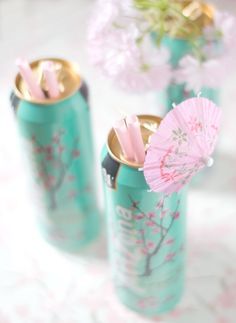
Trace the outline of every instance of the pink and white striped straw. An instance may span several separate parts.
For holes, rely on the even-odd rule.
[[[36,99],[41,99],[39,100],[45,99],[45,96],[39,84],[38,84],[34,74],[27,60],[19,58],[16,60],[16,64],[19,70],[20,74],[25,82],[29,91],[31,96]]]
[[[114,127],[113,127],[116,134],[121,147],[123,153],[125,158],[130,161],[134,161],[134,154],[131,143],[129,135],[128,130],[124,121],[125,120],[121,120],[117,122],[116,122]]]
[[[136,115],[131,115],[127,117],[126,118],[126,122],[132,147],[133,147],[134,155],[135,162],[139,164],[143,164],[145,159],[145,149],[142,137],[139,120]]]
[[[49,61],[45,61],[40,65],[42,66],[43,74],[45,78],[49,95],[50,98],[55,98],[59,97],[60,94],[58,81],[57,78],[54,68],[54,66],[53,62]]]

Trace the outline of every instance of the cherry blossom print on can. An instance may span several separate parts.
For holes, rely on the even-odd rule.
[[[160,193],[150,192],[142,170],[127,164],[122,157],[120,161],[116,158],[119,154],[113,140],[108,140],[108,146],[103,148],[102,157],[102,169],[104,177],[104,186],[109,242],[109,253],[114,285],[120,301],[132,310],[148,316],[155,316],[172,310],[180,300],[184,289],[185,273],[185,252],[186,238],[185,227],[186,205],[186,190],[166,196]],[[148,116],[145,116],[145,120],[141,121],[141,130],[146,125],[148,129]]]
[[[12,100],[20,133],[23,139],[24,151],[27,155],[32,167],[32,174],[36,182],[44,211],[40,211],[38,220],[42,233],[49,242],[65,250],[74,251],[85,245],[97,235],[99,220],[94,184],[93,166],[93,152],[90,119],[86,85],[78,76],[70,63],[59,60],[55,60],[56,67],[60,62],[62,66],[62,75],[58,75],[59,82],[61,78],[60,88],[64,87],[64,91],[58,99],[40,102],[34,102],[28,97],[24,98],[16,92],[17,100]]]

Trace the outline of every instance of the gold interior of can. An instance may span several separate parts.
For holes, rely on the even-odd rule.
[[[108,151],[111,157],[118,162],[134,168],[139,168],[144,166],[142,164],[138,164],[132,161],[126,160],[126,159],[123,154],[122,150],[115,132],[113,128],[109,132],[108,136],[107,145]],[[155,132],[159,126],[162,120],[160,117],[151,115],[139,115],[138,118],[139,119],[142,136],[145,147],[146,149],[149,142],[149,139],[151,135],[155,133]]]
[[[200,35],[204,28],[213,24],[214,22],[215,10],[213,6],[200,0],[179,0],[175,2],[179,5],[182,12],[183,16],[187,18],[181,27],[182,30],[178,29],[179,25],[178,18],[171,16],[169,17],[167,23],[167,33],[171,34],[175,33],[175,37],[183,38],[187,38],[187,36],[191,36],[192,34],[196,35]]]
[[[42,104],[51,104],[63,100],[76,93],[81,85],[81,78],[79,74],[79,69],[77,64],[62,59],[56,58],[43,58],[45,59],[34,60],[30,65],[35,75],[38,82],[46,95],[48,95],[47,87],[44,79],[41,66],[42,62],[46,61],[50,61],[54,63],[56,73],[59,85],[60,94],[58,98],[53,98],[45,97],[45,99],[36,99],[31,96],[29,92],[26,84],[20,74],[18,73],[15,79],[15,93],[19,98],[33,103]]]

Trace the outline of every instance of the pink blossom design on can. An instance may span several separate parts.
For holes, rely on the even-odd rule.
[[[177,201],[175,210],[174,211],[166,207],[165,204],[166,196],[158,202],[154,212],[146,212],[142,210],[139,202],[133,200],[131,196],[129,196],[131,203],[130,210],[133,214],[133,219],[139,219],[136,224],[139,227],[132,232],[136,235],[135,246],[139,249],[140,254],[144,256],[143,261],[143,268],[141,269],[141,273],[137,273],[138,276],[150,276],[153,272],[162,268],[168,263],[174,260],[177,255],[178,254],[183,252],[179,245],[175,245],[175,239],[170,234],[171,229],[175,222],[180,218],[180,214],[179,210],[180,200]],[[160,251],[162,255],[157,265],[153,260],[159,253]],[[159,216],[165,212],[165,217]],[[157,237],[150,235],[150,233],[157,235]],[[165,254],[163,256],[163,250]],[[164,250],[164,246],[166,246]]]
[[[144,215],[142,214],[138,214],[133,217],[137,220],[140,220],[144,218]]]
[[[76,149],[72,151],[72,154],[74,158],[76,158],[80,156],[80,151]]]
[[[171,238],[165,241],[166,246],[167,245],[172,245],[173,244],[175,240],[172,238]]]
[[[166,262],[169,262],[173,260],[176,255],[175,253],[171,253],[167,254],[165,258]]]
[[[65,200],[68,196],[72,199],[74,199],[78,193],[71,192],[74,191],[73,185],[72,187],[70,187],[75,181],[75,177],[70,171],[73,164],[80,156],[80,151],[78,148],[78,138],[76,137],[72,142],[72,146],[65,148],[65,145],[63,145],[64,137],[66,133],[64,129],[60,129],[60,130],[54,133],[50,140],[50,142],[44,145],[40,142],[35,134],[31,136],[30,142],[33,146],[33,150],[35,157],[36,167],[38,174],[37,174],[39,184],[42,185],[46,193],[49,198],[49,208],[53,209],[57,208],[59,200],[57,196],[62,187],[65,191],[64,196]]]

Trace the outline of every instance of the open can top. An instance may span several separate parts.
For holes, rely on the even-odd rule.
[[[215,10],[213,6],[203,1],[199,0],[176,0],[176,6],[178,6],[182,13],[183,19],[183,24],[180,25],[179,18],[174,15],[169,15],[166,20],[166,32],[171,36],[183,39],[188,39],[190,35],[201,36],[202,32],[207,26],[211,26],[214,22]]]
[[[52,104],[64,100],[72,95],[77,92],[80,87],[82,82],[81,78],[79,74],[79,69],[77,64],[67,61],[63,59],[55,58],[45,58],[43,59],[36,60],[30,63],[31,68],[36,77],[37,80],[47,97],[47,90],[47,89],[42,70],[41,64],[46,61],[50,61],[54,63],[55,69],[56,74],[59,85],[60,95],[56,98],[52,98],[46,97],[45,99],[36,99],[31,96],[28,90],[27,86],[25,82],[19,72],[15,79],[15,85],[14,90],[17,97],[23,100],[34,103],[43,105]]]
[[[137,168],[137,169],[144,166],[142,164],[138,164],[132,161],[126,160],[126,159],[123,154],[122,150],[115,132],[113,128],[109,131],[107,142],[107,148],[109,153],[112,158],[120,163],[128,166],[133,168]],[[150,141],[150,137],[155,133],[160,124],[162,120],[160,117],[151,115],[140,115],[136,116],[138,117],[140,124],[141,132],[143,140],[145,147],[146,150]]]

